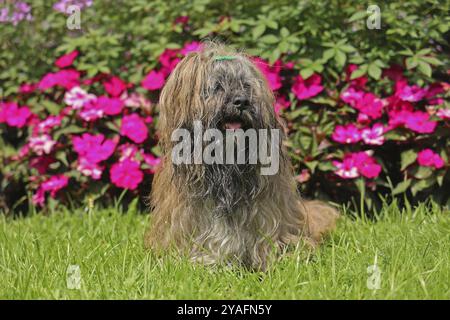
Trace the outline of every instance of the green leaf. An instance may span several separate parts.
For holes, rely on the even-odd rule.
[[[419,192],[430,187],[435,184],[436,180],[434,177],[430,177],[430,178],[422,180],[417,180],[413,185],[411,188],[411,190],[414,197],[418,192]]]
[[[429,77],[431,77],[432,73],[432,71],[431,67],[428,63],[423,61],[419,61],[418,64],[418,70],[425,75]]]
[[[313,70],[309,68],[304,68],[306,69],[302,69],[300,72],[301,77],[305,80],[309,78],[314,72]]]
[[[365,11],[359,11],[355,13],[349,18],[348,22],[352,22],[363,19],[367,16],[367,12]]]
[[[343,51],[337,50],[336,49],[336,53],[334,57],[336,62],[339,67],[343,67],[345,65],[346,61],[346,55]]]
[[[252,33],[253,39],[257,39],[265,32],[266,28],[267,27],[263,24],[261,24],[252,29]]]
[[[41,103],[50,114],[55,115],[59,114],[59,113],[62,108],[61,106],[49,100],[45,100],[41,102]]]
[[[270,34],[268,35],[266,35],[260,38],[260,41],[267,44],[274,44],[279,42],[279,38],[274,35]]]
[[[427,167],[419,166],[414,174],[414,177],[418,179],[424,179],[428,178],[433,174],[433,170],[431,168]]]
[[[378,80],[380,79],[382,72],[381,68],[380,68],[374,63],[373,63],[369,65],[368,69],[368,73],[373,79]]]
[[[416,161],[417,155],[417,154],[414,150],[410,149],[412,150],[408,150],[401,153],[401,171],[405,170],[409,165]]]
[[[411,184],[412,180],[410,179],[406,180],[401,182],[396,186],[392,192],[392,195],[397,195],[403,193],[408,189]]]

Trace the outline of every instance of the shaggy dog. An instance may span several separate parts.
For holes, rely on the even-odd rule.
[[[235,262],[254,269],[265,269],[270,259],[289,245],[304,241],[314,247],[320,243],[324,235],[333,229],[338,215],[337,211],[322,202],[302,200],[298,194],[291,164],[282,141],[285,135],[282,124],[274,111],[274,97],[264,77],[251,60],[245,55],[216,44],[207,44],[202,51],[188,54],[174,69],[161,93],[159,127],[162,162],[154,177],[151,196],[153,215],[150,227],[145,236],[145,246],[158,251],[173,248],[188,255],[194,260],[206,264]],[[238,164],[173,164],[172,153],[176,144],[172,137],[174,130],[182,128],[192,133],[195,121],[200,121],[204,128],[218,129],[222,132],[238,129],[280,129],[282,139],[278,148],[279,170],[275,175],[261,175],[261,164],[242,163]]]

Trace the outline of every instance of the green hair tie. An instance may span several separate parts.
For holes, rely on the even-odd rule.
[[[213,58],[215,59],[213,60],[220,61],[229,60],[233,60],[237,58],[234,56],[217,56]]]

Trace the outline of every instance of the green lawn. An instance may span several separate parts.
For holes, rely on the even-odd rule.
[[[134,212],[120,213],[116,209],[98,210],[88,213],[82,209],[75,211],[61,210],[49,216],[35,215],[26,218],[10,219],[0,214],[0,299],[55,299],[87,298],[100,299],[325,299],[450,299],[450,213],[435,206],[423,206],[400,213],[394,204],[384,209],[377,222],[358,219],[342,218],[339,224],[338,229],[322,248],[310,255],[304,250],[295,252],[274,265],[267,273],[256,273],[224,267],[210,268],[192,264],[182,258],[170,256],[159,259],[143,249],[143,234],[150,216]],[[69,265],[77,265],[81,268],[81,289],[68,289],[66,272]],[[368,273],[367,268],[374,263],[375,258],[381,275],[380,290],[371,290],[367,288],[368,277],[373,280],[376,273]]]

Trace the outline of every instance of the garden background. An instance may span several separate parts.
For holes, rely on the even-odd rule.
[[[431,198],[440,205],[449,204],[450,89],[449,48],[450,3],[446,1],[379,2],[368,10],[368,5],[357,1],[220,1],[214,0],[52,1],[38,0],[28,1],[0,0],[0,211],[7,214],[28,212],[31,207],[50,212],[62,204],[77,207],[95,203],[100,206],[117,202],[142,208],[150,191],[153,172],[160,160],[157,146],[158,97],[167,77],[180,59],[190,51],[201,50],[201,40],[209,38],[248,52],[266,76],[277,97],[275,111],[286,120],[289,139],[287,143],[301,192],[307,197],[320,198],[370,211],[395,198],[398,204],[415,203]],[[378,7],[380,11],[380,29],[376,27]]]

